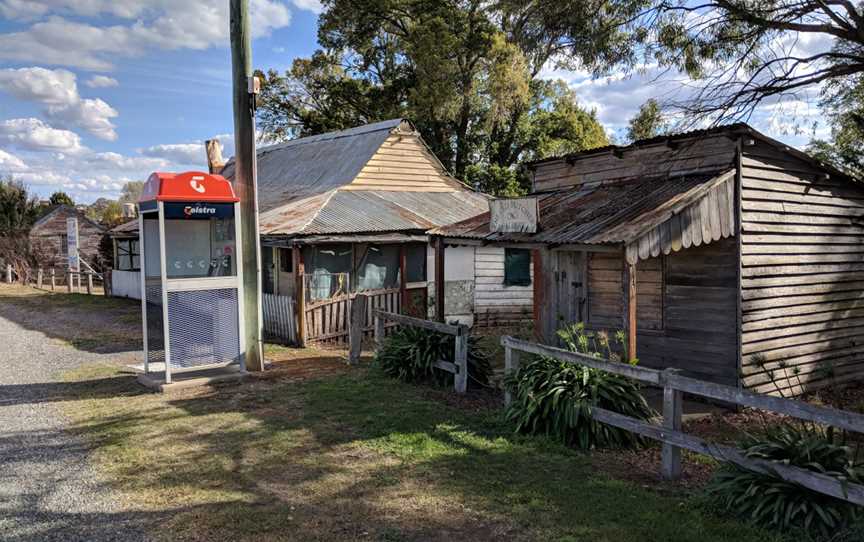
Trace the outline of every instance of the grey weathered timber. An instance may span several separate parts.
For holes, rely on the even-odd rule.
[[[349,341],[349,364],[359,364],[361,352],[362,351],[363,331],[365,323],[368,296],[363,294],[358,294],[353,300],[350,306]]]
[[[377,348],[381,347],[385,338],[385,320],[383,316],[379,313],[380,311],[376,310],[373,315],[374,321],[374,340]]]
[[[50,271],[50,283],[51,289],[53,292],[56,288],[56,273],[54,268],[53,267]]]
[[[505,351],[505,371],[504,375],[505,379],[505,405],[508,406],[512,403],[512,395],[509,389],[506,385],[506,379],[514,374],[519,370],[520,360],[520,355],[519,351],[505,344],[502,337],[502,345],[504,345]]]
[[[7,264],[6,269],[6,282],[9,284],[13,283],[12,282],[12,266],[11,264]]]
[[[454,377],[454,386],[456,393],[463,394],[467,392],[468,374],[467,360],[468,350],[468,340],[467,327],[458,325],[455,340],[454,364],[458,370]]]
[[[661,371],[631,365],[624,363],[612,363],[590,356],[554,347],[528,342],[508,336],[503,336],[500,343],[506,348],[513,348],[528,353],[553,357],[557,359],[602,370],[631,378],[643,382],[655,385],[661,385]]]
[[[683,408],[683,395],[681,391],[674,388],[669,377],[678,373],[678,369],[666,369],[662,374],[663,392],[663,425],[667,430],[681,431]],[[664,442],[662,448],[662,476],[668,480],[675,480],[679,478],[682,472],[681,455],[681,449]]]
[[[448,324],[392,313],[376,309],[375,314],[387,320],[393,321],[403,325],[407,325],[427,329],[441,333],[456,335],[460,333],[460,329],[467,330],[467,326],[461,324],[455,325]]]
[[[855,432],[864,433],[864,415],[851,412],[822,407],[799,401],[773,396],[759,394],[748,391],[702,381],[680,375],[669,375],[668,380],[669,384],[675,388],[684,392],[738,405],[772,411],[813,422],[824,424]]]
[[[786,481],[792,482],[821,493],[859,505],[864,505],[864,486],[857,484],[850,484],[845,481],[811,471],[778,463],[746,457],[737,450],[731,447],[714,444],[696,437],[645,422],[603,409],[591,407],[591,416],[601,422],[666,443],[670,445],[710,456],[721,461],[731,462],[753,471],[775,475]]]
[[[37,271],[37,288],[41,289],[43,285],[43,270],[40,266]]]
[[[92,295],[93,291],[93,275],[91,272],[87,272],[86,275],[86,292],[88,295]]]
[[[235,138],[235,165],[234,188],[240,200],[241,239],[242,275],[243,316],[245,344],[244,361],[246,369],[254,371],[264,371],[260,315],[260,280],[261,268],[259,244],[254,109],[255,96],[250,91],[252,71],[251,35],[247,0],[229,0],[233,90],[233,103]]]
[[[67,271],[66,275],[67,289],[67,293],[72,293],[73,289],[73,274],[71,271]]]

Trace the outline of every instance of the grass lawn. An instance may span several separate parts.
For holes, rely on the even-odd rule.
[[[496,409],[467,409],[448,406],[437,392],[392,381],[365,367],[348,369],[330,354],[304,360],[304,351],[295,351],[291,360],[240,385],[166,396],[141,392],[131,377],[106,366],[85,367],[65,376],[79,391],[62,404],[76,430],[94,443],[96,461],[129,507],[158,517],[159,535],[172,540],[544,540],[575,541],[769,541],[778,539],[734,522],[712,517],[688,495],[671,490],[660,491],[612,478],[593,467],[591,458],[541,438],[515,437]]]

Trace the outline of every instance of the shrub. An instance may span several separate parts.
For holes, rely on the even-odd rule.
[[[433,363],[438,360],[454,361],[455,336],[409,326],[403,326],[386,339],[376,354],[375,362],[388,375],[407,382],[415,382],[433,381],[440,384],[452,383],[453,375],[449,372],[434,368]],[[488,386],[491,371],[491,366],[488,356],[479,346],[476,338],[468,336],[468,386]]]
[[[534,357],[527,360],[514,375],[510,375],[505,383],[514,398],[506,413],[507,418],[516,423],[516,431],[538,434],[547,434],[583,449],[598,447],[625,447],[642,444],[644,440],[640,436],[596,421],[590,417],[590,407],[598,407],[642,420],[651,419],[655,414],[641,395],[639,383],[622,376],[546,357]],[[606,334],[588,335],[580,323],[561,330],[559,334],[569,349],[600,358],[605,353],[610,358],[611,348]],[[590,351],[598,347],[606,351]]]
[[[784,530],[800,529],[823,537],[836,536],[841,529],[862,518],[861,508],[851,503],[810,490],[797,484],[785,481],[774,474],[758,473],[733,464],[726,464],[718,470],[708,487],[708,495],[726,511],[763,527]],[[744,456],[790,465],[854,483],[860,483],[864,477],[864,468],[856,461],[850,448],[835,441],[833,432],[810,426],[798,426],[787,423],[768,427],[763,435],[747,437],[741,444]]]

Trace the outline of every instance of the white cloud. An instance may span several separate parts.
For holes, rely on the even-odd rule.
[[[323,6],[319,0],[293,0],[293,5],[299,9],[310,11],[316,14],[320,14],[323,10]]]
[[[34,0],[37,7],[1,0],[0,10],[10,18],[30,19],[37,15],[47,16],[24,30],[0,35],[0,59],[22,62],[35,61],[46,64],[71,66],[97,71],[109,71],[117,56],[137,56],[150,49],[174,50],[181,49],[203,50],[215,45],[228,45],[228,1],[124,0]],[[250,4],[250,21],[253,37],[267,36],[275,29],[287,26],[291,19],[289,9],[279,0],[252,0]],[[123,23],[106,26],[99,26],[80,21],[80,17],[93,17],[104,14],[120,19]]]
[[[120,83],[114,78],[102,75],[97,75],[92,77],[87,81],[85,83],[88,87],[93,88],[102,88],[117,87]]]
[[[84,150],[78,135],[73,132],[66,130],[56,129],[35,118],[20,118],[0,121],[0,142],[25,150],[58,152],[74,154]]]
[[[51,70],[39,67],[29,67],[17,69],[0,69],[0,89],[22,100],[31,101],[53,106],[71,106],[80,100],[78,93],[75,74],[66,70]]]
[[[25,162],[16,156],[10,153],[0,149],[0,174],[13,173],[23,171],[27,169]]]
[[[160,144],[138,150],[142,155],[154,158],[161,158],[177,164],[189,166],[205,167],[207,163],[206,153],[203,140],[192,142],[168,144]],[[219,140],[223,147],[223,156],[226,161],[234,154],[234,139],[233,134],[219,134],[211,138]]]
[[[62,128],[80,128],[102,139],[113,141],[117,139],[117,134],[111,119],[118,117],[118,112],[112,107],[101,99],[82,99],[79,93],[75,74],[64,69],[50,70],[40,67],[30,67],[17,69],[0,69],[0,91],[5,91],[22,100],[34,102],[46,106],[45,116]]]

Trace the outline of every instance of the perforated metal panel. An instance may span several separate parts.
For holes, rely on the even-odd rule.
[[[213,290],[173,291],[168,293],[168,307],[170,354],[170,364],[172,368],[187,368],[240,361],[238,314],[238,301],[236,289],[215,289]]]
[[[159,284],[148,284],[145,291],[146,307],[147,333],[147,355],[149,363],[164,362],[164,342],[162,300],[162,290]]]

